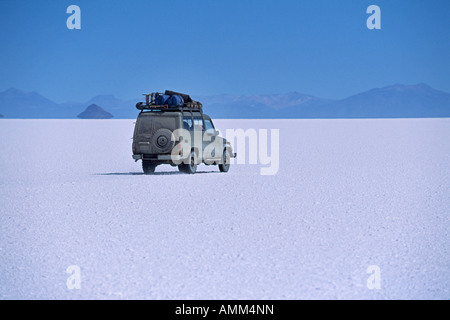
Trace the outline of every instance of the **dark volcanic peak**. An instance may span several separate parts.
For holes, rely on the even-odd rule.
[[[109,119],[113,118],[113,115],[103,109],[99,106],[95,104],[90,104],[86,109],[86,110],[78,115],[78,118],[83,119]]]

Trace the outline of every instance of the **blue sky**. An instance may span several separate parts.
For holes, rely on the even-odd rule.
[[[141,93],[168,89],[184,91],[193,95],[285,93],[295,91],[327,98],[341,98],[373,88],[397,83],[412,84],[423,82],[450,93],[450,0],[341,0],[237,0],[130,0],[126,1],[110,0],[0,0],[0,91],[13,87],[29,91],[35,91],[57,102],[72,101],[86,101],[97,94],[112,94],[123,99],[139,97]],[[370,30],[366,27],[367,7],[374,4],[381,8],[381,30]],[[81,8],[81,30],[67,30],[67,7],[74,4]]]

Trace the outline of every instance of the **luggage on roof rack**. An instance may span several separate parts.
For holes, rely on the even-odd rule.
[[[192,100],[189,95],[172,91],[168,90],[166,90],[165,93],[165,95],[174,96],[181,96],[183,100],[185,103],[190,102],[192,102]]]
[[[146,98],[146,102],[139,102],[136,104],[136,108],[142,111],[146,109],[178,109],[182,108],[195,109],[202,109],[202,105],[200,102],[192,100],[189,95],[168,90],[166,90],[165,93],[159,93],[157,92],[149,94],[143,94]]]

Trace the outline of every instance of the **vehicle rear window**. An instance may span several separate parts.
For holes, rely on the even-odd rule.
[[[148,118],[150,117],[142,117],[139,122],[138,131],[139,134],[149,134],[153,131],[152,128],[152,123],[151,119]]]
[[[156,130],[162,128],[166,128],[170,130],[174,130],[177,129],[177,121],[178,119],[176,115],[147,115],[141,117],[139,121],[138,134],[152,134]]]

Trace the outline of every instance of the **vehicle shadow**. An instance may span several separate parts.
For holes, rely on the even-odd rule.
[[[122,173],[118,172],[116,172],[111,173],[96,173],[91,175],[108,176],[143,176],[147,175],[141,172],[126,172]],[[156,172],[152,174],[150,174],[147,176],[171,175],[186,175],[188,174],[176,171],[170,171],[166,172]],[[207,174],[222,173],[219,171],[197,171],[194,175],[201,174]]]

